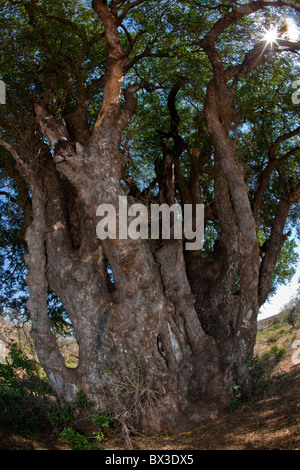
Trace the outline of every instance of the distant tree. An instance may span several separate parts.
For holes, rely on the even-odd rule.
[[[300,13],[295,1],[212,2],[160,0],[96,0],[92,2],[52,0],[0,0],[1,76],[7,87],[7,99],[0,109],[1,214],[2,305],[23,310],[32,323],[32,335],[38,357],[61,403],[75,404],[79,392],[94,404],[98,412],[127,416],[128,425],[149,433],[190,429],[225,410],[235,382],[243,394],[250,386],[248,363],[255,344],[258,311],[276,284],[287,281],[294,272],[296,256],[290,230],[297,227],[300,209],[299,152],[299,107],[292,101],[293,85],[300,77],[298,56],[300,45],[285,27],[283,18]],[[118,211],[119,196],[128,196],[128,203],[205,205],[205,237],[203,249],[188,251],[185,240],[97,239],[97,206],[109,203]],[[56,341],[54,325],[72,327],[79,347],[78,368],[67,368]],[[284,27],[271,42],[263,35],[274,24]]]
[[[299,313],[296,306],[295,306],[293,307],[292,307],[288,315],[287,319],[288,323],[292,325],[293,328],[295,328],[296,323],[297,319],[298,321]]]

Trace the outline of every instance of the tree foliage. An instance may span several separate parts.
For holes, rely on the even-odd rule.
[[[129,190],[145,194],[151,199],[157,192],[156,162],[161,159],[162,147],[168,145],[180,153],[177,170],[180,175],[181,190],[195,184],[203,202],[212,208],[214,203],[213,170],[213,146],[203,118],[206,88],[212,76],[211,65],[201,46],[201,39],[219,18],[231,10],[230,6],[219,1],[206,4],[194,1],[170,2],[150,2],[137,3],[120,27],[121,42],[125,50],[130,50],[124,89],[131,83],[143,81],[151,84],[151,93],[140,90],[137,108],[129,125],[123,135],[122,148],[129,158],[124,180]],[[89,2],[11,1],[1,3],[0,27],[1,31],[1,77],[7,85],[8,103],[1,107],[2,138],[13,144],[21,139],[25,144],[34,123],[33,104],[38,101],[47,104],[49,111],[64,120],[72,129],[80,112],[86,117],[82,132],[82,142],[93,125],[103,98],[103,77],[105,70],[104,30],[98,18],[90,7]],[[292,84],[300,75],[299,65],[291,53],[269,49],[265,55],[264,63],[238,84],[230,133],[238,144],[237,159],[244,173],[249,190],[249,197],[253,202],[261,177],[267,170],[268,165],[273,167],[259,212],[259,235],[264,242],[268,239],[279,202],[284,195],[288,186],[297,180],[299,173],[299,128],[296,124],[300,109],[291,102]],[[3,307],[17,308],[26,296],[24,255],[26,250],[22,237],[24,211],[30,212],[30,191],[16,171],[13,158],[2,147],[0,151],[2,184],[1,200],[2,302]],[[238,24],[234,23],[219,37],[218,47],[225,64],[236,65],[262,36],[262,27],[272,20],[283,25],[286,16],[298,13],[288,9],[278,12],[267,10],[251,17],[247,16]],[[291,239],[285,244],[274,275],[271,292],[294,274],[297,257],[294,250],[295,244]],[[218,220],[207,222],[204,253],[208,258],[219,235]],[[299,230],[299,204],[296,204],[288,219],[287,226]],[[177,116],[170,117],[168,102],[172,89],[176,98]],[[37,152],[43,140],[36,129],[36,140],[27,144],[27,150]],[[179,150],[171,129],[178,125],[176,131],[180,137]],[[112,2],[120,13],[124,2]],[[294,130],[294,135],[279,142],[281,136],[289,136]],[[180,191],[177,187],[177,197],[180,202]],[[270,151],[274,160],[270,164]]]

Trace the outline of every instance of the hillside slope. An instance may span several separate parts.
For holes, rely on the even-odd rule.
[[[214,421],[191,432],[174,436],[145,439],[137,439],[134,443],[134,448],[138,449],[165,450],[300,450],[300,322],[294,328],[286,321],[288,311],[264,321],[259,324],[255,353],[261,361],[257,361],[259,373],[258,383],[253,395],[243,402],[234,404],[236,408],[218,420]],[[105,448],[110,450],[124,449],[117,438],[109,441]]]
[[[220,419],[198,428],[191,432],[173,436],[162,436],[154,438],[135,437],[132,441],[133,449],[152,450],[300,450],[300,322],[296,323],[294,329],[287,321],[287,311],[277,316],[259,323],[253,371],[256,381],[256,387],[253,394],[244,401],[235,400],[231,403],[227,414]],[[45,436],[41,433],[27,438],[12,431],[0,429],[0,449],[45,450],[59,449],[67,449],[57,437],[49,440],[49,436]],[[105,450],[123,450],[127,448],[118,435],[111,433],[105,444]],[[75,355],[73,350],[68,341],[63,345],[65,351],[69,352],[69,358]],[[5,338],[14,336],[16,332],[5,325]],[[3,323],[0,334],[3,340]]]

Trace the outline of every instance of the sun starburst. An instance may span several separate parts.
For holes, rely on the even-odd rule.
[[[269,44],[271,45],[277,41],[279,37],[278,33],[278,29],[277,26],[271,25],[269,29],[264,28],[265,30],[263,36],[263,40],[267,42],[267,44]]]

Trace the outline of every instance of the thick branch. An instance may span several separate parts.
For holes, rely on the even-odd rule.
[[[274,221],[270,237],[265,243],[264,248],[265,254],[262,261],[260,269],[259,292],[259,305],[262,305],[266,300],[271,287],[273,273],[281,252],[282,246],[290,234],[284,234],[285,225],[291,208],[300,198],[300,183],[298,183],[280,203],[278,207],[278,211]]]
[[[279,46],[284,47],[289,51],[291,52],[295,52],[296,54],[296,51],[300,50],[300,42],[295,42],[279,38],[276,42],[277,42]]]
[[[40,130],[45,137],[46,137],[55,153],[54,158],[56,163],[60,163],[64,161],[74,157],[80,149],[74,142],[72,142],[66,127],[59,119],[55,118],[44,108],[36,102],[34,106],[37,117],[36,116],[36,120]]]
[[[266,7],[288,7],[297,9],[298,8],[286,2],[279,1],[271,2],[256,1],[245,5],[241,5],[237,8],[233,7],[232,11],[217,21],[211,29],[200,42],[201,47],[204,49],[213,66],[215,78],[219,87],[220,87],[238,72],[233,83],[233,89],[237,83],[245,74],[250,72],[262,62],[267,46],[263,40],[254,46],[254,48],[246,54],[245,59],[240,68],[236,66],[228,68],[226,72],[227,76],[224,73],[222,58],[220,54],[215,47],[215,43],[225,30],[233,24],[238,22],[243,16],[252,14]],[[292,52],[296,52],[300,47],[300,43],[297,43],[279,38],[277,42],[279,46],[285,47]]]
[[[91,90],[87,90],[85,82],[85,78],[83,75],[82,70],[80,70],[76,80],[77,84],[77,94],[76,105],[70,104],[64,111],[63,117],[66,124],[67,129],[72,141],[76,141],[83,145],[87,145],[90,137],[89,121],[88,110],[88,106],[90,105],[92,97]]]
[[[5,141],[1,139],[0,140],[0,146],[4,147],[5,148],[10,152],[14,159],[16,163],[17,169],[25,180],[29,182],[31,181],[32,175],[29,164],[23,160],[20,156],[18,151],[15,148],[15,147]]]
[[[258,222],[258,217],[261,206],[262,205],[263,197],[268,186],[269,181],[274,169],[278,168],[282,163],[292,156],[300,152],[300,148],[295,148],[288,152],[280,158],[276,159],[274,157],[270,159],[268,164],[262,173],[260,178],[260,182],[257,190],[254,197],[252,205],[253,211],[253,215]]]
[[[176,163],[179,157],[185,148],[185,143],[179,132],[180,119],[176,107],[176,98],[181,86],[183,82],[180,78],[172,88],[168,97],[168,107],[171,119],[170,126],[170,133],[166,134],[163,133],[163,137],[161,139],[161,145],[164,159],[156,161],[156,167],[155,169],[160,190],[159,193],[159,199],[160,203],[166,203],[172,205],[175,200],[175,174],[179,175],[179,186],[181,182],[181,191],[183,188],[183,178],[180,177],[180,168],[177,163],[177,170],[175,170]],[[171,146],[167,141],[170,136],[173,140],[173,145]]]
[[[276,152],[277,150],[281,144],[289,139],[298,135],[300,135],[300,126],[298,127],[292,131],[285,134],[276,139],[276,140],[270,148],[269,153],[269,160],[272,161],[275,157],[276,159]]]
[[[11,195],[9,192],[3,191],[1,189],[0,194],[0,196],[4,196],[7,197],[8,200],[14,203],[18,203],[17,199],[12,196]]]
[[[220,111],[218,99],[218,95],[215,83],[211,82],[208,88],[206,107],[205,111],[207,126],[215,146],[217,157],[220,162],[221,167],[228,183],[240,231],[243,235],[244,249],[252,251],[253,245],[257,244],[256,229],[248,195],[248,190],[245,183],[243,175],[236,162],[235,157],[235,147],[228,137],[226,129],[220,120]]]
[[[17,151],[12,145],[1,139],[0,142],[0,146],[1,146],[7,149],[11,154],[15,160],[18,165],[21,166],[25,165],[25,162],[22,160]]]
[[[113,59],[118,60],[125,54],[121,46],[119,34],[118,27],[120,23],[118,18],[110,9],[105,0],[92,0],[92,6],[94,10],[97,14],[101,20],[104,26],[105,30],[105,36],[107,48],[107,54],[109,59]]]
[[[279,158],[276,158],[276,153],[280,145],[287,140],[300,134],[300,127],[298,127],[292,131],[282,135],[278,138],[276,140],[271,146],[268,153],[269,161],[267,165],[263,171],[261,175],[259,185],[255,194],[252,205],[253,211],[253,215],[257,221],[258,220],[258,216],[262,203],[264,194],[269,182],[271,176],[273,171],[290,157],[300,152],[300,148],[298,147],[292,149]]]
[[[148,82],[141,82],[139,83],[135,83],[129,87],[127,89],[124,93],[124,97],[125,101],[121,108],[121,116],[119,120],[122,129],[126,128],[136,108],[137,104],[137,92],[142,89],[144,89],[149,92],[153,92],[156,88]]]
[[[119,22],[117,15],[112,13],[105,0],[93,0],[92,4],[93,8],[103,23],[105,30],[106,62],[106,67],[104,91],[104,97],[101,109],[95,124],[95,129],[99,128],[105,117],[110,111],[117,112],[121,103],[121,89],[124,78],[124,68],[127,56],[127,54],[122,49],[118,30]]]
[[[138,62],[143,59],[147,57],[154,57],[158,55],[152,53],[152,47],[155,42],[156,42],[157,38],[156,36],[150,40],[146,45],[143,51],[135,56],[128,62],[126,63],[125,70],[126,73]],[[132,50],[135,43],[144,32],[145,31],[141,31],[140,34],[138,33],[132,44],[132,47],[129,47],[128,51],[128,55],[130,54]],[[169,58],[170,57],[168,53],[167,54],[166,52],[165,57]]]
[[[266,7],[284,7],[284,6],[293,8],[294,6],[286,2],[280,1],[269,2],[259,1],[255,1],[248,4],[239,5],[239,7],[233,7],[232,11],[217,21],[211,29],[202,40],[201,43],[202,47],[205,48],[209,45],[211,45],[216,42],[216,41],[225,30],[233,24],[238,22],[242,18],[246,15],[252,14]]]
[[[73,376],[74,372],[67,369],[54,335],[51,330],[51,325],[48,315],[47,300],[48,282],[46,276],[46,266],[45,237],[46,227],[44,201],[44,197],[40,180],[31,186],[33,213],[33,223],[27,228],[26,235],[26,240],[28,248],[28,254],[26,261],[29,267],[29,271],[26,281],[29,289],[30,297],[27,304],[32,322],[32,328],[31,332],[38,355],[41,364],[50,378],[52,385],[60,399],[63,400],[65,395],[64,384],[64,378],[66,375]],[[73,383],[74,377],[70,383]]]

